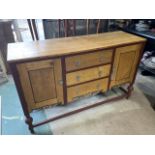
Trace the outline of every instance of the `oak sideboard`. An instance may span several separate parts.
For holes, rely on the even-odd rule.
[[[15,43],[8,44],[8,52],[7,59],[9,63],[20,99],[23,111],[30,131],[34,134],[34,127],[65,117],[70,115],[99,105],[104,103],[124,97],[128,98],[131,94],[136,75],[137,69],[142,55],[146,40],[144,38],[120,31],[113,32],[110,32],[99,34],[88,35],[72,37],[43,40],[31,42]],[[120,87],[125,84],[127,85],[127,89],[121,88],[124,92],[123,96],[114,98],[103,102],[98,102],[93,105],[84,107],[38,123],[33,125],[33,120],[30,114],[33,110],[47,106],[59,104],[59,105],[74,104],[73,101],[78,100],[78,96],[83,96],[95,92],[106,92],[114,87]]]

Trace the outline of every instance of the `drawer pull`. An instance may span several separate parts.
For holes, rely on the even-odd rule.
[[[80,62],[78,61],[76,61],[75,64],[76,67],[79,67],[80,66]]]
[[[80,79],[80,76],[76,76],[76,79],[79,83]]]

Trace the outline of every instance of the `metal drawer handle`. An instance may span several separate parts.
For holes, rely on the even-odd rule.
[[[77,75],[76,78],[77,81],[80,81],[80,76]]]
[[[102,71],[98,71],[98,76],[101,77],[102,75]]]
[[[80,62],[78,61],[76,61],[75,64],[76,67],[79,67],[80,66]]]

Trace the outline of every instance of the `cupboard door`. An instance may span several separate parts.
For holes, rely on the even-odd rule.
[[[63,103],[63,98],[62,85],[61,80],[62,82],[61,67],[61,61],[58,59],[52,59],[54,60],[50,60],[40,61],[34,62],[24,63],[17,65],[17,68],[19,73],[20,79],[24,94],[26,102],[27,102],[29,109],[29,111],[49,105],[55,104],[60,102]]]
[[[141,47],[142,47],[141,44],[135,44],[137,45],[133,45],[117,48],[116,51],[114,61],[112,76],[111,87],[115,85],[120,85],[120,84],[132,82],[135,72],[138,60],[140,55]]]

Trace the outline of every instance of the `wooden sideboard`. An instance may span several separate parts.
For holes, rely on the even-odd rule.
[[[125,95],[121,97],[129,97],[131,93],[137,70],[146,40],[147,39],[120,31],[106,33],[64,38],[52,39],[41,41],[22,43],[16,43],[8,44],[8,61],[12,70],[13,75],[24,113],[26,117],[26,122],[29,126],[30,131],[34,133],[33,128],[55,120],[96,106],[112,100],[96,103],[92,106],[88,106],[44,121],[36,124],[32,123],[33,118],[29,115],[32,110],[51,105],[60,104],[65,105],[77,100],[79,96],[82,96],[96,92],[105,92],[114,87],[119,87],[124,84],[128,84],[128,89],[124,91]],[[120,99],[116,97],[113,100]]]

